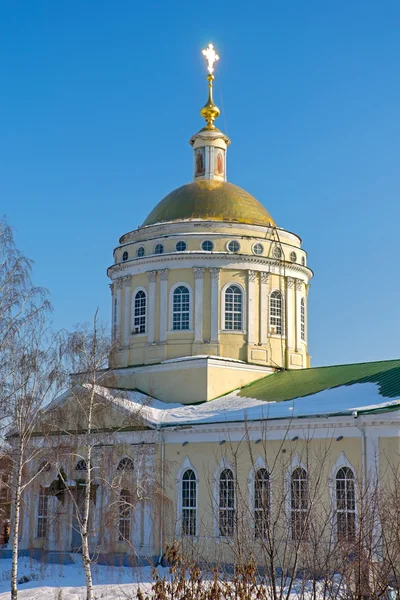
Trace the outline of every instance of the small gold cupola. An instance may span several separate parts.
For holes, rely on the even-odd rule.
[[[215,104],[213,98],[214,64],[220,59],[211,43],[201,52],[207,61],[208,98],[206,103],[200,111],[201,116],[206,120],[207,125],[191,138],[189,143],[192,145],[194,152],[194,180],[209,180],[226,181],[226,154],[227,148],[230,143],[230,139],[214,125],[214,121],[220,114],[220,110]]]

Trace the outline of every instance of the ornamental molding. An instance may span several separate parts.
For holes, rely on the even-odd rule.
[[[271,273],[262,271],[260,273],[261,279],[261,283],[266,284],[268,283],[268,279]]]
[[[302,284],[303,284],[302,280],[298,279],[296,279],[296,289],[297,291],[301,291],[302,289]]]
[[[204,260],[208,263],[218,261],[233,263],[238,266],[244,263],[250,263],[256,266],[267,268],[270,273],[284,275],[285,271],[289,270],[305,276],[308,280],[313,276],[313,272],[307,267],[287,261],[287,265],[282,266],[281,261],[268,257],[263,257],[252,255],[236,254],[226,252],[216,253],[218,252],[208,253],[199,251],[187,253],[183,252],[177,253],[167,253],[159,255],[154,255],[141,258],[135,258],[120,264],[110,266],[107,270],[108,276],[112,279],[115,274],[137,268],[143,266],[168,262],[169,263],[177,261],[181,262],[190,259],[194,261]],[[222,265],[216,268],[222,269],[227,267]],[[210,268],[210,272],[213,268],[206,265],[204,268]],[[186,265],[180,268],[190,268],[190,266]],[[138,274],[133,270],[132,275]],[[144,273],[140,269],[137,273]],[[179,268],[178,264],[175,268]]]
[[[295,280],[291,277],[287,277],[287,286],[289,289],[293,289]]]
[[[131,285],[132,275],[128,274],[130,275],[127,275],[122,278],[124,282],[125,286],[125,288],[130,288]]]
[[[205,268],[203,267],[194,267],[194,273],[195,279],[203,279],[204,277]]]
[[[118,277],[114,282],[115,286],[117,291],[122,289],[122,283],[124,278],[122,277]]]
[[[156,278],[157,272],[156,270],[152,270],[147,272],[148,276],[149,282],[153,283],[156,282]]]
[[[252,270],[248,270],[248,278],[249,282],[254,282],[256,279],[257,275],[257,271]]]
[[[213,280],[218,280],[219,278],[220,273],[221,269],[219,268],[210,268],[210,273],[212,281]]]
[[[168,279],[168,269],[161,269],[163,270],[159,270],[158,272],[161,281],[167,281]]]
[[[109,284],[110,291],[113,296],[114,290],[114,283],[110,283],[112,284]]]

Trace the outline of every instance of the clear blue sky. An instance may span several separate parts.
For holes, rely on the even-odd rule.
[[[228,179],[252,193],[267,207],[279,225],[301,235],[315,275],[309,297],[309,346],[314,365],[400,357],[399,301],[400,143],[400,2],[396,1],[302,2],[239,2],[232,0],[209,4],[184,1],[140,2],[134,0],[69,2],[23,0],[3,3],[0,8],[0,183],[1,213],[5,213],[15,229],[19,247],[35,261],[34,282],[51,290],[55,326],[71,328],[75,323],[89,321],[98,305],[103,319],[109,319],[110,299],[106,270],[120,235],[140,225],[152,207],[168,192],[192,179],[192,152],[187,140],[203,125],[198,112],[206,99],[205,73],[200,51],[211,40],[221,56],[216,73],[215,99],[223,111],[218,124],[232,139],[228,160]]]

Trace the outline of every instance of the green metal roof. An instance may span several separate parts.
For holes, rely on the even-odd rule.
[[[400,398],[400,359],[383,361],[310,368],[305,369],[281,371],[274,373],[244,387],[239,391],[238,396],[253,398],[270,402],[279,402],[311,395],[325,390],[342,386],[350,386],[357,383],[378,383],[379,394],[384,398]]]

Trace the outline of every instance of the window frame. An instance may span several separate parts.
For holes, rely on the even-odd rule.
[[[230,465],[224,465],[219,471],[217,482],[217,534],[219,538],[231,539],[235,536],[236,530],[235,524],[236,516],[236,482],[234,474],[234,471]],[[228,471],[231,473],[232,477],[226,481],[232,482],[232,495],[233,501],[230,507],[221,506],[221,489],[222,475]],[[229,526],[230,530],[227,535],[227,529],[222,533],[223,530],[221,524],[223,514],[226,514],[225,520],[228,521],[227,516],[231,522]],[[227,494],[225,495],[229,502],[229,489]]]
[[[265,533],[267,530],[271,517],[271,475],[266,465],[256,465],[254,469],[252,484],[252,499],[254,526],[254,538],[257,540],[265,539]],[[266,498],[267,496],[266,506],[257,507],[257,491],[256,487],[258,479],[258,475],[262,470],[267,474],[267,478],[263,481],[267,481]],[[262,534],[258,535],[259,528],[257,526],[257,515],[260,514],[263,524]]]
[[[129,259],[129,255],[128,251],[125,250],[122,255],[122,261],[125,262]]]
[[[290,533],[290,539],[295,542],[306,541],[308,537],[307,534],[308,525],[307,521],[310,501],[309,492],[309,476],[307,470],[303,464],[297,464],[292,467],[289,477],[289,499],[290,517],[289,521]],[[305,494],[306,496],[306,506],[300,507],[293,505],[293,481],[306,481],[306,487]],[[299,538],[297,529],[300,515],[301,515],[300,525],[305,520],[306,522],[305,527],[303,523],[303,533]],[[293,479],[294,474],[299,471],[305,472],[305,478],[301,479],[299,478]],[[304,492],[301,490],[298,496],[302,499]],[[298,515],[297,519],[298,519],[296,524],[296,515]]]
[[[169,333],[182,333],[193,332],[193,291],[190,285],[186,282],[178,282],[172,286],[169,293]],[[188,329],[173,329],[174,321],[174,292],[180,287],[184,287],[188,289],[189,295],[189,311],[183,311],[188,312],[189,316],[188,321],[189,325]]]
[[[277,260],[284,260],[284,254],[282,249],[280,245],[279,244],[275,244],[272,251],[272,257]],[[279,254],[279,256],[276,255]]]
[[[180,535],[187,537],[197,537],[198,519],[198,479],[195,470],[190,465],[184,469],[180,478]],[[184,490],[185,492],[184,483],[186,482],[185,475],[190,472],[193,476],[193,479],[187,480],[189,484],[189,502],[185,504]],[[194,488],[194,506],[190,506],[190,501],[193,496],[190,495],[190,487]],[[185,525],[186,519],[189,526],[190,531],[185,531]],[[188,515],[185,515],[185,511],[187,511]]]
[[[140,245],[136,252],[136,256],[139,258],[141,258],[145,256],[145,249],[143,245]],[[143,251],[143,253],[139,253],[142,251]]]
[[[354,542],[356,536],[357,518],[357,512],[356,477],[354,469],[351,466],[342,464],[336,470],[334,481],[335,515],[335,531],[336,539],[340,542],[346,542],[350,543]],[[345,490],[345,502],[346,506],[343,509],[338,507],[338,481],[345,482],[344,488]],[[347,482],[352,481],[353,508],[348,508],[348,487]],[[339,531],[342,519],[339,519],[339,515],[345,515],[345,524],[346,532]],[[346,471],[351,473],[352,477],[351,479],[346,477],[338,479],[338,476],[341,471]],[[350,515],[352,519],[352,531],[349,530],[349,519]]]
[[[38,498],[37,510],[36,527],[36,538],[40,539],[44,539],[48,537],[49,529],[48,517],[49,515],[49,497],[48,492],[46,487],[40,486]]]
[[[132,295],[131,320],[132,321],[131,326],[131,334],[135,337],[142,335],[142,336],[147,334],[148,314],[148,294],[145,288],[140,286],[135,289]],[[136,325],[136,319],[143,318],[143,315],[136,315],[136,297],[140,292],[144,294],[145,302],[144,325],[144,331],[140,332],[140,325]],[[135,333],[135,327],[139,326],[139,333]]]
[[[182,240],[180,240],[176,243],[175,248],[175,250],[178,252],[185,252],[187,249],[187,245],[186,241]],[[185,246],[180,249],[178,249],[178,247],[180,244]]]
[[[224,286],[221,291],[221,317],[222,323],[221,332],[225,333],[242,334],[246,333],[247,316],[246,311],[246,295],[245,288],[239,283],[235,281],[231,281]],[[240,329],[226,329],[226,293],[228,289],[233,286],[239,288],[241,292],[242,298],[242,324],[241,322],[242,328]]]
[[[202,251],[207,252],[212,252],[214,249],[214,242],[212,240],[206,239],[201,242],[201,246],[200,246]],[[207,250],[204,247],[203,249],[203,245],[206,243],[212,244],[211,245],[211,249]]]
[[[268,335],[281,337],[285,336],[285,320],[284,318],[285,314],[284,295],[281,290],[276,288],[270,291],[268,302]],[[278,328],[276,324],[272,325],[272,318],[278,318],[272,315],[272,308],[271,304],[274,294],[279,294],[281,298],[281,305],[280,326],[281,330],[279,333],[277,330]],[[271,332],[273,327],[275,328],[275,332]]]
[[[291,251],[289,257],[289,258],[292,263],[297,263],[297,253],[295,251]]]
[[[260,256],[264,254],[264,246],[262,243],[258,242],[257,242],[252,245],[252,251],[255,256]],[[260,247],[261,248],[261,252],[256,252],[255,249],[256,247]]]
[[[132,530],[132,495],[130,491],[124,488],[119,491],[118,530],[118,542],[130,542],[131,538]]]
[[[164,254],[164,245],[161,243],[157,243],[154,247],[154,253],[155,255],[159,255]],[[157,248],[161,248],[161,252],[160,250],[158,253]]]
[[[134,462],[132,458],[128,456],[123,456],[118,462],[116,471],[121,472],[130,472],[134,470]],[[127,468],[127,464],[132,465],[128,467]]]
[[[236,239],[232,239],[228,241],[227,240],[226,247],[227,251],[231,254],[236,254],[240,252],[241,246],[240,242]],[[238,244],[238,249],[234,251],[229,248],[229,247],[231,243],[235,243]]]

